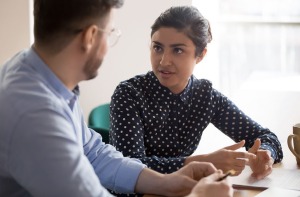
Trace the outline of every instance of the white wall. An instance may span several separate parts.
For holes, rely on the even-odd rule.
[[[93,80],[80,83],[81,91],[80,101],[86,118],[91,110],[98,105],[110,101],[110,98],[115,88],[120,81],[127,79],[135,75],[144,73],[151,69],[149,57],[150,27],[159,14],[171,6],[176,5],[191,5],[192,0],[126,0],[124,6],[116,11],[115,26],[122,30],[122,35],[117,45],[110,49],[99,71],[99,76]],[[0,22],[1,26],[0,37],[0,63],[1,65],[10,57],[20,50],[30,46],[30,28],[29,17],[31,14],[29,10],[29,0],[0,0]]]
[[[10,57],[18,51],[29,46],[30,44],[30,37],[29,14],[29,0],[0,0],[0,22],[1,26],[0,37],[0,66]]]

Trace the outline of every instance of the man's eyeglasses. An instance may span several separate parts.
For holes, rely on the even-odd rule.
[[[121,35],[121,31],[119,29],[115,28],[113,28],[109,31],[102,29],[98,27],[98,30],[102,32],[107,34],[108,36],[108,45],[111,47],[115,45],[116,45],[116,44],[118,41]]]
[[[108,31],[98,27],[98,31],[102,32],[107,34],[107,38],[108,44],[110,47],[115,46],[118,41],[121,35],[121,31],[120,30],[116,28],[112,28],[112,29]],[[78,29],[74,31],[72,31],[76,34],[83,31],[85,29]]]

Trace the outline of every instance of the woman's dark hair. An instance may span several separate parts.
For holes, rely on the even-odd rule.
[[[203,50],[212,39],[211,28],[208,20],[204,18],[197,8],[190,6],[175,6],[177,7],[172,7],[168,9],[159,16],[151,27],[152,31],[151,32],[151,38],[154,33],[162,27],[170,27],[174,28],[183,33],[190,38],[195,45],[196,49],[195,55],[200,56]]]
[[[111,8],[118,8],[122,6],[124,0],[34,0],[34,31],[35,41],[42,45],[56,48],[58,50],[67,44],[72,38],[72,33],[80,28],[83,28],[93,24],[98,21],[98,22],[108,14]]]

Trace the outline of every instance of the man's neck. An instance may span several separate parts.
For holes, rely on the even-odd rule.
[[[60,52],[55,54],[48,52],[41,47],[37,46],[39,45],[33,44],[33,48],[39,56],[52,71],[62,82],[67,88],[71,91],[75,88],[82,79],[80,79],[80,74],[78,73],[79,69],[80,63],[76,57],[76,55],[71,55],[71,54],[68,49],[64,49],[64,50]]]

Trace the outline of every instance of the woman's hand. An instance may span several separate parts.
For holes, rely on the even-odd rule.
[[[274,162],[274,160],[271,156],[271,155],[270,151],[266,150],[259,150],[261,143],[260,139],[256,139],[254,145],[247,151],[250,153],[252,153],[256,155],[256,157],[252,159],[249,159],[249,164],[248,164],[252,170],[253,171],[252,176],[256,177],[257,179],[261,179],[269,175],[272,171],[272,166]]]
[[[199,155],[187,157],[185,163],[186,164],[192,161],[200,161],[211,162],[217,169],[221,169],[224,173],[230,170],[234,170],[236,171],[235,176],[240,174],[244,169],[250,158],[253,159],[256,157],[253,153],[248,152],[244,151],[235,151],[244,146],[245,142],[243,139],[242,141],[237,143],[230,146],[228,146],[216,151],[209,154],[203,155]]]

